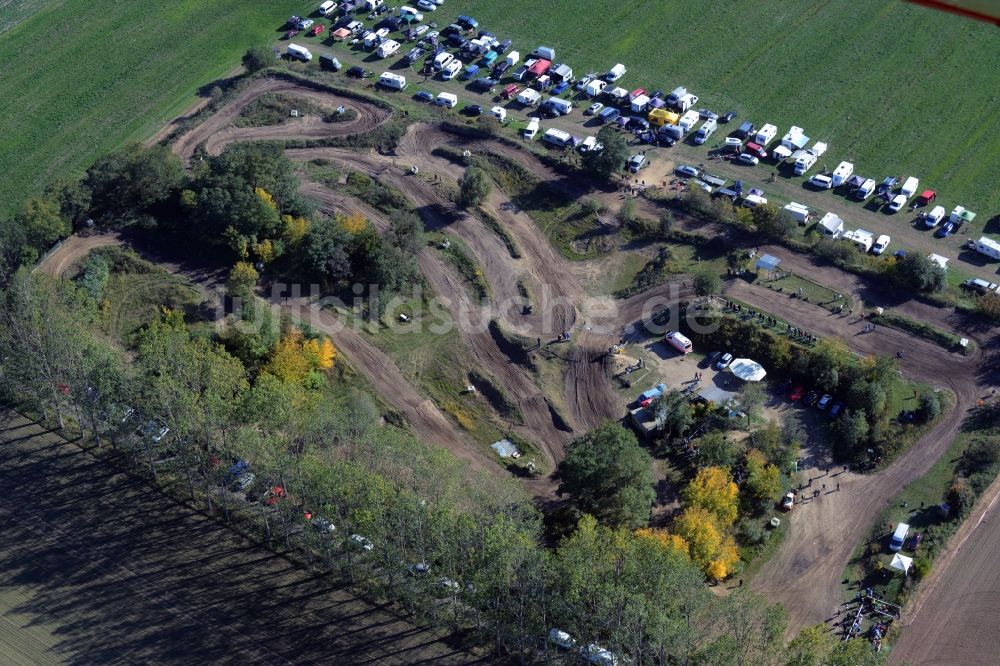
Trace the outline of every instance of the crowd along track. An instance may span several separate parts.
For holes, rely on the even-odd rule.
[[[625,326],[639,319],[644,303],[655,296],[679,295],[676,286],[666,285],[617,303],[617,316],[598,330],[585,306],[593,297],[583,289],[579,266],[561,256],[529,217],[512,206],[502,192],[494,192],[484,206],[500,220],[523,254],[513,259],[502,242],[477,217],[455,207],[428,173],[454,184],[462,169],[432,152],[441,145],[501,154],[574,197],[593,196],[614,211],[622,205],[622,194],[592,189],[584,180],[567,178],[526,151],[501,140],[463,137],[431,124],[412,124],[393,155],[326,147],[285,150],[291,160],[331,159],[392,185],[404,194],[418,210],[428,228],[443,229],[465,240],[487,279],[495,303],[517,296],[517,279],[522,279],[537,293],[566,305],[555,309],[550,330],[574,330],[563,399],[570,412],[568,429],[556,427],[548,401],[525,369],[513,361],[488,333],[462,332],[462,339],[478,360],[517,401],[526,419],[522,431],[540,444],[552,463],[558,461],[569,438],[622,413],[600,359]],[[925,473],[957,433],[967,410],[999,380],[981,369],[997,365],[992,352],[978,352],[969,358],[947,353],[934,345],[901,332],[880,328],[876,334],[863,334],[857,317],[836,317],[801,302],[733,282],[727,288],[732,296],[820,335],[840,337],[858,354],[908,352],[901,366],[907,375],[953,392],[957,405],[899,460],[874,475],[839,474],[828,483],[842,488],[788,517],[793,526],[781,548],[752,581],[753,587],[789,607],[792,630],[830,618],[840,599],[840,578],[852,549],[864,537],[874,517],[901,487]],[[171,148],[187,161],[201,144],[210,155],[237,141],[333,137],[369,131],[386,121],[391,114],[376,105],[279,78],[257,80],[199,125],[180,135]],[[407,415],[419,436],[444,445],[466,460],[483,459],[467,450],[476,446],[393,369],[392,361],[362,337],[332,332],[335,342],[386,398]],[[256,97],[270,91],[304,96],[324,107],[345,105],[357,112],[353,121],[331,124],[302,119],[270,127],[234,128],[231,121]],[[471,316],[478,308],[458,278],[432,250],[424,249],[417,260],[434,292],[449,299],[452,316]],[[852,274],[780,248],[762,248],[779,254],[790,269],[816,276],[829,287],[858,298],[870,295],[871,286]],[[300,191],[331,211],[360,212],[383,230],[388,222],[363,202],[308,180]],[[902,312],[946,328],[955,328],[953,312],[909,299],[896,305]],[[528,336],[542,337],[541,301],[532,316],[510,308],[498,314],[501,323]],[[679,226],[702,233],[729,233],[725,227],[703,224],[679,216]],[[639,212],[656,217],[661,210],[654,202],[636,199]],[[984,532],[1000,535],[1000,526],[973,531],[970,545]],[[550,494],[555,486],[549,480],[533,489],[536,494]],[[805,472],[815,476],[837,473],[821,466]],[[56,253],[46,263],[65,266],[65,258]],[[990,330],[976,342],[991,350]]]

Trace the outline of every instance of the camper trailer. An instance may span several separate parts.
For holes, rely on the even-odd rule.
[[[381,73],[378,83],[382,86],[394,90],[403,90],[407,85],[405,76],[404,76],[389,72]]]
[[[776,137],[777,131],[777,127],[771,124],[765,124],[757,133],[753,141],[763,147],[765,147]]]
[[[832,175],[832,187],[836,188],[844,184],[853,173],[854,168],[853,164],[845,161],[843,161],[837,166]]]
[[[306,48],[293,43],[289,43],[286,49],[287,54],[291,57],[306,62],[312,61],[312,53]]]

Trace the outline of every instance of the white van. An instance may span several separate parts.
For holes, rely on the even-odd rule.
[[[441,78],[444,80],[450,80],[456,76],[457,76],[464,66],[463,62],[457,59],[453,59],[450,63],[441,69]]]
[[[491,108],[490,112],[496,119],[502,123],[506,120],[507,113],[506,109],[500,106],[496,106]]]
[[[783,207],[783,209],[791,218],[795,220],[801,225],[806,224],[811,213],[808,207],[796,202],[790,202]]]
[[[322,16],[328,16],[334,13],[338,7],[337,3],[332,0],[327,0],[319,6],[318,12]]]
[[[405,76],[389,72],[381,73],[378,83],[384,87],[395,90],[403,90],[407,84]]]
[[[909,528],[908,524],[904,523],[900,523],[893,534],[889,546],[890,550],[897,552],[901,550],[908,532]]]
[[[627,71],[623,64],[619,63],[615,65],[606,73],[605,78],[607,82],[614,82],[622,78]]]
[[[669,344],[676,349],[684,354],[692,353],[693,349],[693,345],[689,338],[677,331],[666,333],[664,340]]]
[[[434,69],[439,71],[449,64],[455,59],[454,55],[445,51],[439,54],[434,58],[433,65]]]
[[[539,120],[537,117],[530,118],[530,119],[528,124],[523,131],[523,135],[525,139],[533,139],[536,135],[539,130],[540,125]]]
[[[289,42],[286,51],[289,56],[306,62],[311,61],[312,55],[310,51],[306,48]]]
[[[717,127],[717,121],[713,118],[709,118],[698,130],[695,135],[694,140],[696,144],[704,144],[711,136],[715,131]]]
[[[458,102],[457,96],[454,93],[442,92],[437,95],[435,102],[436,105],[452,108],[456,106]]]
[[[908,177],[901,186],[900,193],[904,195],[908,199],[914,195],[919,186],[919,180],[914,177]]]

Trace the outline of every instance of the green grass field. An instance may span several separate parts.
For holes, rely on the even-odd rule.
[[[288,14],[312,11],[319,3],[294,0],[254,3],[237,0],[174,0],[156,3],[55,0],[45,3],[27,0],[0,4],[0,62],[4,63],[0,84],[0,173],[0,214],[8,211],[39,191],[48,182],[64,174],[79,174],[95,159],[130,139],[146,139],[195,101],[198,89],[237,67],[247,46],[270,43]]]
[[[857,171],[880,178],[891,173],[917,176],[921,183],[945,193],[949,199],[990,217],[1000,209],[1000,190],[995,183],[1000,167],[1000,107],[995,101],[1000,84],[1000,32],[995,27],[897,1],[757,0],[694,2],[625,0],[613,3],[574,0],[483,2],[479,0],[452,0],[429,18],[444,26],[457,14],[471,15],[500,38],[510,37],[523,57],[540,43],[555,48],[558,60],[570,64],[578,77],[591,70],[605,72],[618,61],[629,69],[620,86],[670,89],[683,84],[702,99],[699,104],[720,112],[735,110],[741,119],[777,125],[782,134],[793,124],[803,127],[807,135],[830,144],[825,162],[854,161]]]

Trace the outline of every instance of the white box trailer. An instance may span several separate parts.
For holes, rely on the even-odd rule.
[[[541,94],[537,91],[531,88],[526,88],[520,93],[518,95],[516,99],[520,103],[526,106],[532,106],[538,103],[541,98]]]
[[[681,112],[686,112],[697,104],[699,99],[697,96],[689,93],[683,96],[677,101],[676,106]]]
[[[795,202],[791,202],[782,208],[789,216],[800,224],[805,224],[811,215],[809,208],[802,204]]]
[[[635,113],[640,113],[644,111],[651,98],[644,94],[640,94],[632,99],[630,106],[631,110]]]
[[[1000,260],[1000,243],[986,236],[983,236],[975,242],[975,250],[980,253],[995,260]]]
[[[852,242],[865,252],[867,253],[871,248],[875,240],[874,234],[862,229],[858,229],[843,233],[842,238]]]
[[[395,90],[403,90],[407,84],[405,76],[389,72],[385,72],[381,74],[378,82],[380,86]]]
[[[452,108],[456,106],[458,102],[458,98],[454,93],[442,92],[437,95],[435,102],[436,105]]]
[[[851,163],[843,161],[836,167],[832,175],[832,187],[838,187],[842,185],[853,175],[854,165]]]
[[[518,63],[520,59],[520,55],[518,51],[512,51],[508,53],[504,61],[508,68],[512,68]]]
[[[777,133],[777,127],[772,124],[765,124],[757,133],[753,141],[762,147],[766,147],[769,142],[773,141]]]
[[[564,147],[571,141],[571,135],[566,131],[555,128],[549,128],[543,135],[542,140],[553,145],[560,147]]]
[[[685,133],[689,132],[693,127],[700,120],[700,116],[698,112],[693,110],[688,111],[679,119],[677,124],[681,129]]]
[[[312,53],[307,48],[293,43],[289,43],[286,49],[286,51],[289,56],[305,62],[311,61],[312,57]]]
[[[400,50],[400,43],[391,39],[383,42],[377,47],[376,54],[381,58],[388,58]]]

